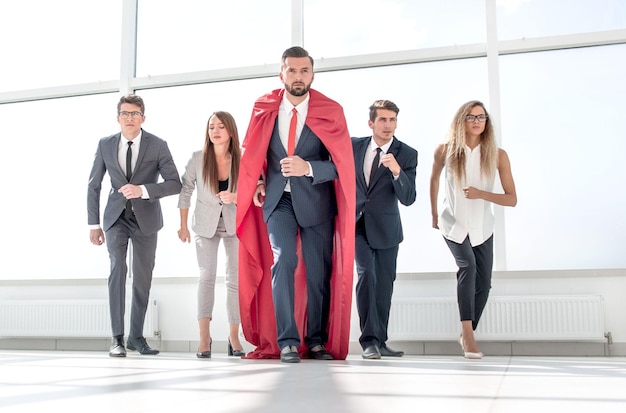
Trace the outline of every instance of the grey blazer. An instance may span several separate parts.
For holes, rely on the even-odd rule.
[[[186,167],[186,170],[182,178],[182,189],[179,196],[178,208],[186,209],[190,208],[192,195],[195,187],[197,190],[196,201],[192,218],[192,228],[193,232],[200,236],[210,238],[214,236],[221,213],[224,219],[225,228],[228,235],[234,235],[236,223],[236,204],[223,204],[216,195],[212,191],[210,187],[204,185],[203,172],[203,150],[193,153]],[[229,191],[232,191],[233,182],[229,175]]]
[[[136,198],[131,200],[137,222],[142,232],[147,235],[154,233],[163,227],[163,219],[159,199],[166,196],[178,194],[182,186],[178,172],[167,144],[164,140],[142,130],[141,143],[137,160],[129,183],[118,161],[118,147],[121,136],[121,132],[101,139],[98,145],[89,179],[87,200],[88,208],[88,225],[100,224],[100,198],[101,186],[104,175],[108,172],[111,182],[111,189],[105,209],[102,228],[105,232],[114,224],[125,208],[126,200],[122,194],[118,192],[119,188],[128,183],[145,186],[149,195],[149,199]],[[157,181],[161,175],[162,181]]]

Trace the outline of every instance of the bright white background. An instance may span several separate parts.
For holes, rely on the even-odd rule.
[[[4,248],[0,279],[44,279],[107,278],[109,262],[106,248],[89,244],[86,220],[86,184],[98,139],[120,130],[114,118],[119,92],[12,103],[22,92],[40,88],[43,96],[81,84],[120,80],[120,45],[130,40],[122,37],[122,1],[25,0],[18,2],[0,2],[0,54],[0,135],[3,141],[1,169],[5,188],[0,210],[0,241]],[[499,56],[500,142],[510,155],[518,192],[519,206],[504,211],[504,233],[496,234],[506,247],[506,270],[548,270],[626,268],[623,240],[626,203],[623,190],[625,138],[626,45],[615,45]],[[468,99],[481,99],[491,108],[486,57],[318,72],[313,86],[343,105],[352,136],[368,136],[367,109],[374,99],[387,98],[400,106],[398,138],[418,149],[417,202],[402,210],[406,238],[400,249],[398,272],[415,273],[452,271],[456,268],[442,239],[430,226],[428,183],[434,146],[443,139],[456,108]],[[140,0],[139,4],[137,46],[137,77],[184,74],[206,70],[232,71],[241,66],[259,66],[277,73],[280,53],[291,44],[291,0],[214,2]],[[379,54],[384,62],[385,53],[454,46],[463,51],[467,45],[484,45],[486,34],[485,4],[491,0],[404,1],[394,0],[340,1],[304,0],[303,44],[322,67],[326,58]],[[192,151],[201,148],[207,117],[217,109],[233,113],[243,138],[254,99],[281,84],[276,76],[137,91],[146,100],[146,129],[168,141],[181,174]],[[498,40],[509,40],[626,29],[626,4],[618,0],[497,1]],[[166,225],[160,234],[155,277],[184,277],[197,275],[194,247],[177,240],[178,216],[175,196],[162,200]]]

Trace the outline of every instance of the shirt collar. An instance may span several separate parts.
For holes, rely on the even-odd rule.
[[[143,131],[143,129],[140,129],[140,131],[137,137],[135,137],[132,141],[136,146],[137,148],[139,145],[142,137]],[[132,142],[126,138],[122,133],[121,136],[120,143],[121,145],[119,146],[127,146],[127,142]]]
[[[395,138],[394,136],[389,142],[384,145],[380,147],[383,153],[387,153]],[[370,140],[370,145],[369,143],[368,151],[375,151],[379,146],[377,145],[372,137]]]
[[[285,92],[282,99],[280,104],[279,111],[286,113],[291,112],[294,106],[298,112],[299,116],[305,115],[305,119],[308,112],[308,107],[310,98],[310,94],[307,93],[306,97],[299,105],[295,106],[288,100],[286,96],[286,92]]]

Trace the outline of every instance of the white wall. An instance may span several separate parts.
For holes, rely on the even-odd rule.
[[[626,349],[626,323],[623,323],[623,316],[626,312],[626,301],[623,297],[623,291],[626,291],[626,270],[578,270],[574,271],[530,272],[494,272],[491,296],[544,295],[600,295],[604,298],[605,312],[605,332],[611,332],[614,343]],[[169,342],[186,342],[195,343],[198,338],[196,318],[196,278],[192,277],[178,278],[158,278],[154,280],[151,298],[157,300],[159,308],[159,325],[161,332],[161,340]],[[34,280],[32,281],[0,281],[0,299],[53,299],[76,298],[107,298],[106,280]],[[395,286],[394,299],[424,297],[455,297],[455,275],[451,273],[422,273],[420,274],[399,274]],[[222,280],[218,280],[212,334],[215,341],[226,341],[228,333],[225,309],[225,288]],[[353,299],[353,306],[350,343],[357,343],[359,334],[358,319]],[[246,349],[252,349],[251,345],[246,345]]]

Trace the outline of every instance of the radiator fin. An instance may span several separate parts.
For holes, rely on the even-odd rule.
[[[108,299],[72,299],[66,300],[52,299],[44,300],[14,300],[0,301],[0,336],[7,337],[111,337],[111,329]],[[158,314],[156,301],[152,301],[148,306],[144,326],[144,337],[153,337],[158,330]],[[129,323],[130,303],[126,303],[125,325],[128,329]]]
[[[603,301],[601,296],[498,296],[490,298],[475,335],[480,339],[485,340],[604,340],[604,324]],[[455,339],[460,332],[459,314],[456,298],[427,298],[393,299],[389,325],[389,337],[393,340],[446,340]]]

